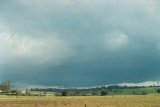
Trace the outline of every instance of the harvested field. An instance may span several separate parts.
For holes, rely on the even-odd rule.
[[[1,97],[0,100],[0,107],[160,107],[160,96],[148,95],[144,96],[107,96],[88,96],[80,97],[82,96],[76,97],[18,97],[20,98],[12,97]]]

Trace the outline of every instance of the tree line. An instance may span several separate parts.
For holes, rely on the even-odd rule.
[[[8,80],[3,82],[0,85],[0,92],[1,94],[10,95],[32,95],[32,92],[44,92],[44,96],[46,93],[47,92],[53,92],[56,94],[54,95],[61,96],[100,96],[111,95],[115,95],[122,94],[122,95],[126,93],[126,89],[129,90],[131,90],[129,94],[128,92],[127,94],[134,95],[144,95],[149,94],[146,89],[150,87],[142,87],[144,86],[140,87],[136,86],[132,87],[126,86],[120,86],[116,85],[110,86],[104,86],[92,88],[82,89],[70,88],[72,89],[68,88],[61,89],[57,88],[46,88],[48,89],[42,88],[44,89],[36,88],[31,88],[30,90],[26,90],[25,94],[21,92],[23,91],[21,90],[13,89],[12,82]],[[160,86],[152,86],[149,88],[153,88],[155,93],[159,93],[160,95]],[[139,90],[140,88],[140,92]]]

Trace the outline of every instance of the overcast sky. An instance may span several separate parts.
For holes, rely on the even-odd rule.
[[[34,85],[53,86],[76,87],[92,86],[128,82],[132,83],[150,81],[160,81],[160,0],[0,0],[0,81],[10,80],[19,85]]]

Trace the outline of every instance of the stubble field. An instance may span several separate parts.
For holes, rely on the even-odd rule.
[[[22,97],[16,98],[15,96],[9,97],[0,97],[0,107],[160,107],[160,96],[156,95],[146,95],[142,96],[138,95],[138,96],[100,96],[87,96],[65,97]]]

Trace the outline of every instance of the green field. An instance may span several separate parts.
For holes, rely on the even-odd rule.
[[[160,107],[160,96],[158,95],[130,95],[132,96],[126,95],[120,95],[118,96],[82,96],[68,97],[70,96],[62,97],[40,97],[36,96],[32,97],[27,96],[16,98],[16,96],[0,96],[0,107]]]
[[[115,89],[111,92],[108,93],[109,95],[113,95],[111,94],[116,95],[131,95],[136,94],[134,95],[139,95],[146,94],[144,95],[149,94],[155,94],[157,89],[159,89],[159,87],[153,88],[155,87],[147,87],[143,88],[137,88],[129,89],[125,89],[119,90],[121,89]]]

